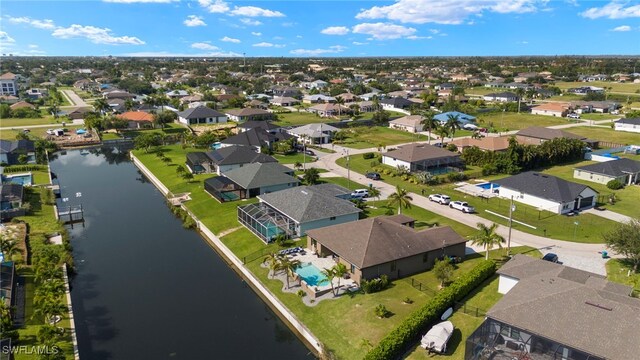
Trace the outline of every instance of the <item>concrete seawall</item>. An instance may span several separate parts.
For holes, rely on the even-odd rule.
[[[302,322],[243,264],[241,260],[212,232],[188,209],[184,205],[180,205],[194,220],[200,233],[228,263],[233,266],[238,273],[244,278],[279,315],[284,320],[302,337],[306,344],[312,347],[318,354],[322,353],[322,347],[320,342]],[[130,154],[131,159],[138,169],[166,196],[171,193],[168,188],[147,169],[142,162],[137,159],[131,152]]]
[[[72,341],[74,352],[74,359],[79,360],[80,358],[77,339],[75,328],[75,324],[73,308],[71,298],[68,275],[66,266],[63,265],[62,270],[63,268],[63,280],[65,287],[65,294],[68,305],[68,311]]]

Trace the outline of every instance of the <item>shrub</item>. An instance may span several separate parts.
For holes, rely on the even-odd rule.
[[[378,304],[380,305],[377,305],[374,311],[377,317],[378,316],[380,318],[384,318],[388,317],[391,313],[390,312],[383,304]]]
[[[410,344],[417,339],[422,332],[433,323],[439,320],[442,313],[448,308],[452,306],[454,302],[462,299],[485,280],[495,273],[496,265],[492,260],[482,262],[469,272],[461,276],[447,288],[440,291],[427,303],[422,307],[411,314],[384,338],[380,342],[377,346],[369,351],[365,356],[364,360],[373,360],[392,359],[399,358]]]
[[[301,298],[305,297],[307,295],[305,291],[303,290],[298,290],[296,294]]]
[[[607,188],[608,188],[612,190],[617,190],[622,189],[624,185],[619,181],[615,179],[610,181],[606,184]]]
[[[467,179],[467,177],[464,173],[460,172],[452,172],[447,174],[447,178],[449,181],[450,182],[463,181]]]
[[[376,156],[375,155],[373,152],[366,152],[368,153],[363,153],[362,155],[365,160],[372,159]]]
[[[383,275],[379,278],[368,280],[361,280],[361,287],[364,292],[368,294],[378,292],[383,290],[387,288],[389,284],[388,276]]]
[[[370,162],[370,167],[375,168],[373,167],[377,167],[380,163],[380,161],[376,159]]]

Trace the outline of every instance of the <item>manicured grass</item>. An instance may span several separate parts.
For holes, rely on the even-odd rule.
[[[22,129],[16,129],[14,130],[4,130],[0,131],[0,139],[11,140],[15,140],[17,135],[23,133]],[[33,128],[29,129],[28,136],[33,139],[42,138],[46,136],[47,127],[40,128]],[[84,126],[78,125],[67,125],[64,127],[70,131],[70,132],[80,128],[84,128]],[[59,128],[62,126],[55,126],[58,124],[54,124],[49,128]]]
[[[593,139],[626,145],[640,145],[640,133],[636,133],[620,131],[616,131],[607,127],[579,126],[581,127],[574,127],[566,130],[566,131]]]
[[[547,211],[541,211],[531,206],[516,202],[517,209],[513,214],[513,219],[523,222],[536,227],[536,230],[513,222],[513,228],[529,233],[541,236],[547,236],[556,239],[587,243],[602,243],[600,236],[603,230],[611,228],[615,222],[590,214],[582,214],[576,217],[553,214]],[[413,184],[390,175],[383,175],[382,180],[392,185],[397,185],[412,192],[420,194],[424,188],[426,196],[435,193],[440,193],[448,195],[454,200],[463,200],[468,202],[477,209],[477,215],[507,227],[509,220],[487,213],[486,209],[508,217],[509,200],[500,198],[482,199],[459,192],[454,189],[455,185],[450,183],[432,186]],[[365,160],[360,156],[352,156],[350,166],[352,170],[362,174],[370,169],[370,160]],[[346,167],[346,158],[340,158],[337,163],[341,166]],[[574,239],[575,221],[579,222]]]
[[[609,194],[615,193],[616,197],[615,205],[607,203],[603,204],[606,209],[626,215],[634,217],[638,217],[638,205],[640,202],[640,189],[636,186],[627,186],[619,190],[612,190],[606,187],[606,185],[575,178],[573,176],[574,168],[596,163],[592,161],[582,161],[574,163],[560,166],[555,166],[544,170],[543,172],[574,182],[583,184],[591,187],[605,197]]]
[[[565,90],[571,88],[581,87],[588,86],[592,86],[604,88],[608,90],[609,86],[611,88],[610,92],[635,93],[640,90],[640,84],[632,83],[622,83],[605,81],[587,82],[561,82],[556,82],[555,86],[559,87],[560,89]]]
[[[0,127],[13,127],[18,130],[22,130],[22,127],[26,126],[37,125],[51,124],[54,126],[58,126],[65,120],[62,118],[54,119],[53,115],[48,115],[41,118],[6,118],[0,119]],[[67,119],[66,122],[70,122]]]
[[[588,120],[596,120],[594,121],[603,120],[607,120],[616,119],[622,117],[619,115],[614,115],[607,113],[584,113],[580,115],[581,119]]]
[[[300,152],[296,152],[294,153],[285,155],[277,154],[272,155],[281,163],[284,164],[294,164],[298,162],[302,164],[305,160],[308,164],[316,161],[318,159],[314,156],[306,155]]]
[[[465,94],[468,95],[481,95],[483,96],[492,93],[499,93],[505,91],[512,91],[508,89],[490,88],[482,86],[476,86],[478,87],[474,87],[466,89],[465,90]]]
[[[345,129],[349,136],[347,139],[335,143],[346,147],[358,149],[375,148],[382,146],[386,147],[398,144],[407,143],[414,141],[426,141],[427,137],[426,136],[389,128],[376,126],[377,127],[357,127]]]
[[[484,127],[498,131],[503,131],[518,130],[530,127],[532,126],[545,127],[556,125],[563,125],[571,123],[567,119],[549,116],[537,115],[521,112],[521,114],[509,112],[496,112],[494,113],[490,113],[478,115],[477,125],[481,127]]]
[[[633,266],[630,262],[625,259],[610,259],[606,264],[607,275],[607,279],[613,282],[624,284],[632,287],[637,290],[640,290],[640,273],[634,273],[632,270]],[[630,274],[630,276],[626,275]]]
[[[120,133],[125,137],[130,138],[134,138],[142,134],[147,133],[161,133],[169,135],[173,135],[183,133],[189,131],[185,127],[180,124],[176,123],[165,124],[163,129],[134,130],[125,130]]]
[[[361,184],[343,177],[324,177],[320,179],[320,183],[332,183],[341,186],[350,190],[360,189],[369,187],[367,185]]]
[[[122,136],[119,134],[118,134],[110,132],[106,133],[102,133],[100,136],[102,140],[111,140],[122,139]]]

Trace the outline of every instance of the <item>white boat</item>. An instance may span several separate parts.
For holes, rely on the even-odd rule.
[[[446,352],[446,347],[447,343],[451,336],[453,332],[454,328],[453,324],[449,321],[445,321],[435,325],[422,337],[420,346],[424,348],[441,354]]]

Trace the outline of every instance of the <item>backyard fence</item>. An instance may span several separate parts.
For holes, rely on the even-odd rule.
[[[410,278],[410,280],[411,286],[420,291],[430,296],[435,296],[438,292],[434,290],[423,284],[417,280],[413,279],[415,278]],[[406,280],[409,282],[409,279]]]
[[[244,265],[245,264],[250,263],[254,261],[259,259],[263,259],[268,255],[276,251],[272,250],[274,249],[264,248],[244,256],[243,256],[242,260]]]
[[[606,148],[609,150],[614,150],[611,148],[616,148],[616,150],[622,148],[622,149],[626,148],[627,145],[623,144],[610,142],[604,141],[599,141],[598,146],[599,144],[599,148]]]
[[[486,315],[486,310],[478,308],[478,307],[468,305],[464,302],[455,302],[454,306],[454,310],[457,311],[461,311],[465,314],[476,317],[485,317]]]

